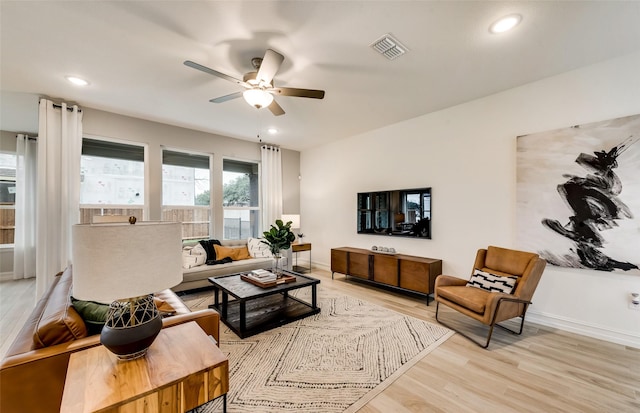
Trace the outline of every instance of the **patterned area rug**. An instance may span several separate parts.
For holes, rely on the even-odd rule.
[[[450,330],[349,296],[328,294],[319,288],[319,304],[322,309],[321,313],[245,339],[240,339],[221,323],[220,349],[228,355],[230,363],[230,389],[227,400],[229,412],[263,413],[280,412],[305,412],[310,413],[355,412],[423,357],[445,341],[453,334]],[[213,302],[212,291],[203,291],[181,297],[192,310],[205,308]],[[194,409],[191,413],[212,413],[221,411],[221,401],[217,400]],[[306,299],[306,291],[296,290],[301,298]]]

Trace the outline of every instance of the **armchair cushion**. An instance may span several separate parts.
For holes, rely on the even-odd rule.
[[[469,288],[466,286],[444,286],[438,288],[438,296],[457,304],[479,314],[484,314],[490,293],[488,291],[478,288]]]
[[[514,276],[502,276],[493,274],[476,269],[466,285],[472,287],[478,288],[492,292],[499,292],[509,294],[513,292],[518,278]]]

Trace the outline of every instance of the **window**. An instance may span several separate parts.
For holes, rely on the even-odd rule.
[[[0,244],[14,244],[15,222],[15,207],[16,177],[17,157],[15,153],[0,153]]]
[[[144,162],[144,147],[141,146],[84,138],[82,146],[81,167],[80,200],[81,223],[91,223],[93,215],[123,215],[134,216],[140,220],[144,219],[143,213],[145,205],[144,189],[145,185],[144,178],[145,167]]]
[[[182,234],[183,240],[209,239],[211,217],[210,194],[210,156],[163,150],[163,165],[162,170],[163,196],[162,221],[182,222]]]
[[[259,183],[258,164],[256,163],[225,159],[223,163],[223,183],[224,239],[245,239],[249,237],[258,237],[260,228]]]

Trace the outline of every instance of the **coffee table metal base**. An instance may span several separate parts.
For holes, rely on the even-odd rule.
[[[242,339],[295,321],[318,313],[322,310],[317,306],[317,293],[316,289],[317,283],[303,286],[312,288],[311,304],[289,294],[292,289],[296,289],[296,283],[290,283],[286,291],[274,291],[271,295],[268,289],[264,289],[261,295],[229,300],[229,292],[213,283],[214,293],[214,304],[209,306],[219,312],[221,316],[221,321]]]

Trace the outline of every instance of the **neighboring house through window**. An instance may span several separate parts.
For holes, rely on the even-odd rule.
[[[144,220],[145,198],[144,194],[145,186],[144,146],[103,140],[84,138],[82,146],[80,196],[80,205],[81,223],[91,223],[93,215],[121,215],[134,216],[140,220]]]
[[[211,231],[211,203],[210,196],[211,190],[210,169],[211,155],[205,155],[188,153],[164,149],[162,153],[163,158],[162,173],[163,202],[162,213],[162,221],[182,222],[182,240],[191,240],[208,239]]]
[[[223,159],[223,181],[224,239],[246,239],[250,237],[259,237],[260,220],[259,185],[259,163],[228,159]]]

